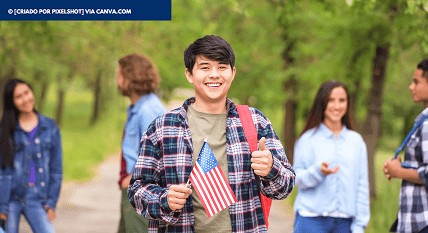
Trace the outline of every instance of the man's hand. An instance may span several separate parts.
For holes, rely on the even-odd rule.
[[[267,176],[270,172],[273,164],[273,160],[272,155],[270,151],[266,149],[265,143],[266,139],[262,137],[259,142],[259,149],[258,151],[254,151],[252,152],[251,165],[252,169],[253,169],[255,174],[263,177]]]
[[[174,211],[179,210],[183,208],[187,198],[191,195],[192,191],[186,184],[181,184],[179,185],[171,185],[169,189],[167,197],[168,203],[169,208]]]
[[[394,159],[392,158],[388,160],[384,163],[384,165],[383,169],[385,177],[390,180],[392,178],[398,178],[398,176],[402,169],[401,162],[401,157],[396,158],[398,159]]]
[[[327,162],[323,162],[321,165],[320,169],[321,173],[325,176],[327,176],[331,174],[337,173],[339,170],[339,166],[337,166],[333,168],[327,168],[329,167],[329,163]]]
[[[128,189],[130,183],[131,177],[132,179],[132,174],[131,174],[127,176],[123,179],[123,180],[121,184],[121,188],[124,189]]]
[[[0,213],[0,220],[7,220],[7,215],[4,213]]]

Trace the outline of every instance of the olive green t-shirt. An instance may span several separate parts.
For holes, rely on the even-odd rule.
[[[199,112],[194,109],[193,105],[190,105],[188,112],[188,124],[191,132],[193,145],[193,164],[195,163],[202,147],[205,139],[210,147],[226,177],[228,177],[228,171],[226,149],[226,124],[227,114],[211,114]],[[195,220],[195,229],[197,233],[228,232],[232,232],[231,223],[229,211],[229,207],[214,215],[209,218],[208,217],[200,200],[192,185],[192,195]]]

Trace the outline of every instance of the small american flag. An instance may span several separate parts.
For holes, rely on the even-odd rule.
[[[203,205],[208,217],[210,217],[236,202],[236,197],[231,188],[227,180],[212,151],[206,141],[205,141],[199,154],[198,159],[193,168],[189,178],[197,193]]]

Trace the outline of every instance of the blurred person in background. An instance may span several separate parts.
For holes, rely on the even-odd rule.
[[[148,223],[147,219],[137,214],[129,202],[127,194],[127,191],[135,164],[137,162],[140,146],[140,141],[144,132],[150,123],[158,116],[166,112],[166,110],[158,97],[154,92],[157,90],[160,80],[158,72],[155,66],[148,57],[136,54],[130,54],[119,59],[118,63],[116,81],[118,89],[122,95],[128,97],[131,103],[127,110],[127,118],[123,134],[121,153],[121,160],[119,186],[122,192],[121,205],[121,216],[118,229],[119,233],[147,232]]]
[[[296,214],[294,228],[294,233],[358,233],[363,232],[368,224],[370,216],[367,149],[361,135],[353,130],[349,110],[349,94],[345,85],[337,81],[327,81],[321,85],[316,96],[309,114],[306,124],[300,137],[297,141],[294,150],[294,166],[298,191],[294,206]]]
[[[409,89],[413,97],[414,102],[418,102],[422,104],[424,109],[415,119],[415,125],[406,138],[403,143],[397,150],[396,155],[405,147],[404,162],[402,165],[400,157],[389,159],[384,163],[384,175],[389,179],[394,178],[401,179],[402,183],[400,191],[399,208],[397,219],[392,226],[390,232],[411,233],[415,232],[424,233],[428,233],[428,57],[417,64]]]
[[[51,223],[55,218],[55,210],[60,192],[63,174],[61,137],[59,128],[53,120],[41,114],[35,110],[35,100],[33,91],[28,83],[19,79],[11,79],[6,82],[3,92],[3,110],[0,125],[0,156],[1,160],[0,177],[0,219],[6,221],[5,232],[10,233],[17,233],[19,229],[20,215],[23,214],[34,233],[48,233],[55,232]]]

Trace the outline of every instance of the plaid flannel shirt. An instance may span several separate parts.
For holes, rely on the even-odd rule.
[[[400,202],[399,207],[397,232],[404,233],[408,233],[417,232],[428,225],[428,120],[425,120],[419,129],[414,132],[406,146],[405,157],[405,161],[410,163],[410,165],[418,167],[418,172],[419,178],[423,181],[424,185],[419,185],[403,180],[400,192]],[[417,116],[415,122],[423,115],[428,115],[428,107],[421,114]]]
[[[149,232],[194,232],[194,220],[192,198],[188,198],[182,210],[172,211],[168,206],[167,199],[168,187],[172,185],[186,183],[192,170],[192,153],[193,149],[190,131],[187,122],[187,107],[194,102],[195,98],[190,98],[184,102],[183,106],[172,111],[156,119],[148,128],[141,141],[141,148],[139,157],[134,170],[128,194],[131,203],[136,209],[137,213],[149,218]],[[251,155],[235,105],[231,100],[227,99],[226,105],[227,109],[226,137],[227,143],[226,149],[228,162],[229,183],[236,196],[238,201],[229,207],[233,232],[267,232],[255,179],[250,160]],[[261,177],[261,190],[267,196],[273,199],[285,199],[293,189],[295,174],[287,159],[281,143],[274,131],[270,122],[261,112],[254,108],[250,108],[258,134],[258,138],[265,137],[267,147],[273,155],[273,165],[270,174],[266,177]]]

